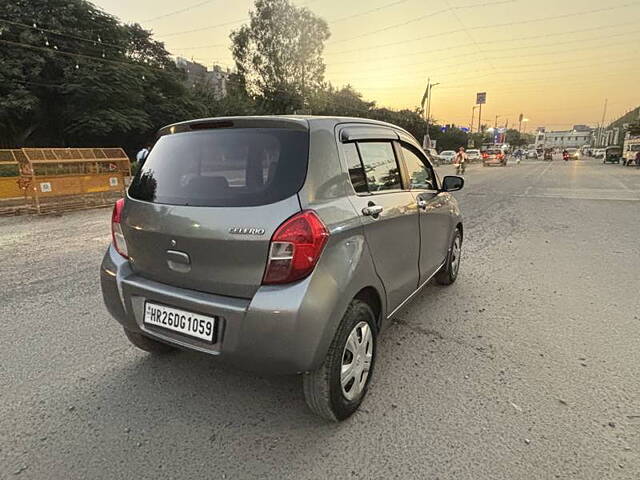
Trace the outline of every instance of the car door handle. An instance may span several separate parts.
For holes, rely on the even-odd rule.
[[[424,200],[420,199],[422,200],[418,200],[417,204],[420,209],[425,210],[426,210],[427,206],[428,206],[428,202]]]
[[[377,205],[371,205],[367,206],[362,209],[362,215],[376,217],[385,209],[381,206]]]

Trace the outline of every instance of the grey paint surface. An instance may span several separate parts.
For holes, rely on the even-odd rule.
[[[638,300],[640,172],[595,161],[555,162],[527,161],[498,170],[471,165],[464,191],[455,194],[465,212],[465,240],[461,277],[450,289],[430,285],[407,306],[381,337],[379,358],[370,391],[361,411],[342,425],[326,424],[307,411],[297,377],[264,377],[228,368],[212,357],[186,351],[158,360],[130,346],[103,306],[97,272],[109,239],[110,210],[98,210],[38,218],[0,218],[0,257],[2,261],[0,379],[0,478],[35,479],[281,478],[286,479],[347,478],[536,479],[637,479],[640,475],[640,392],[638,335],[640,320]]]

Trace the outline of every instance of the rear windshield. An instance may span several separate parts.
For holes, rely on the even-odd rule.
[[[489,149],[485,151],[486,154],[493,155],[498,155],[502,153],[502,151],[498,149]]]
[[[197,131],[166,135],[160,138],[132,182],[128,192],[132,198],[155,203],[196,206],[221,206],[226,207],[264,205],[282,200],[298,192],[302,186],[306,174],[308,154],[308,132],[271,128],[238,128],[234,129]]]

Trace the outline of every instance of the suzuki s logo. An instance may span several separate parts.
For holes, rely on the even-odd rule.
[[[170,246],[172,247],[176,247],[177,243],[175,239],[174,241],[173,238],[170,242]]]
[[[261,228],[241,227],[232,227],[228,230],[230,234],[245,235],[251,235],[260,236],[265,234],[265,229]]]

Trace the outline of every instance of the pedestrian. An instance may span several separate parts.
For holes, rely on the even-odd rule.
[[[636,153],[635,160],[636,167],[640,168],[640,151],[639,151]]]
[[[516,160],[516,164],[519,165],[521,161],[522,157],[522,150],[518,149],[515,154]]]
[[[142,163],[147,157],[150,152],[151,147],[149,146],[144,146],[143,148],[139,150],[136,156],[136,158],[137,162]]]
[[[460,147],[454,158],[454,162],[457,166],[456,170],[457,174],[464,174],[466,169],[467,157],[464,147]]]

